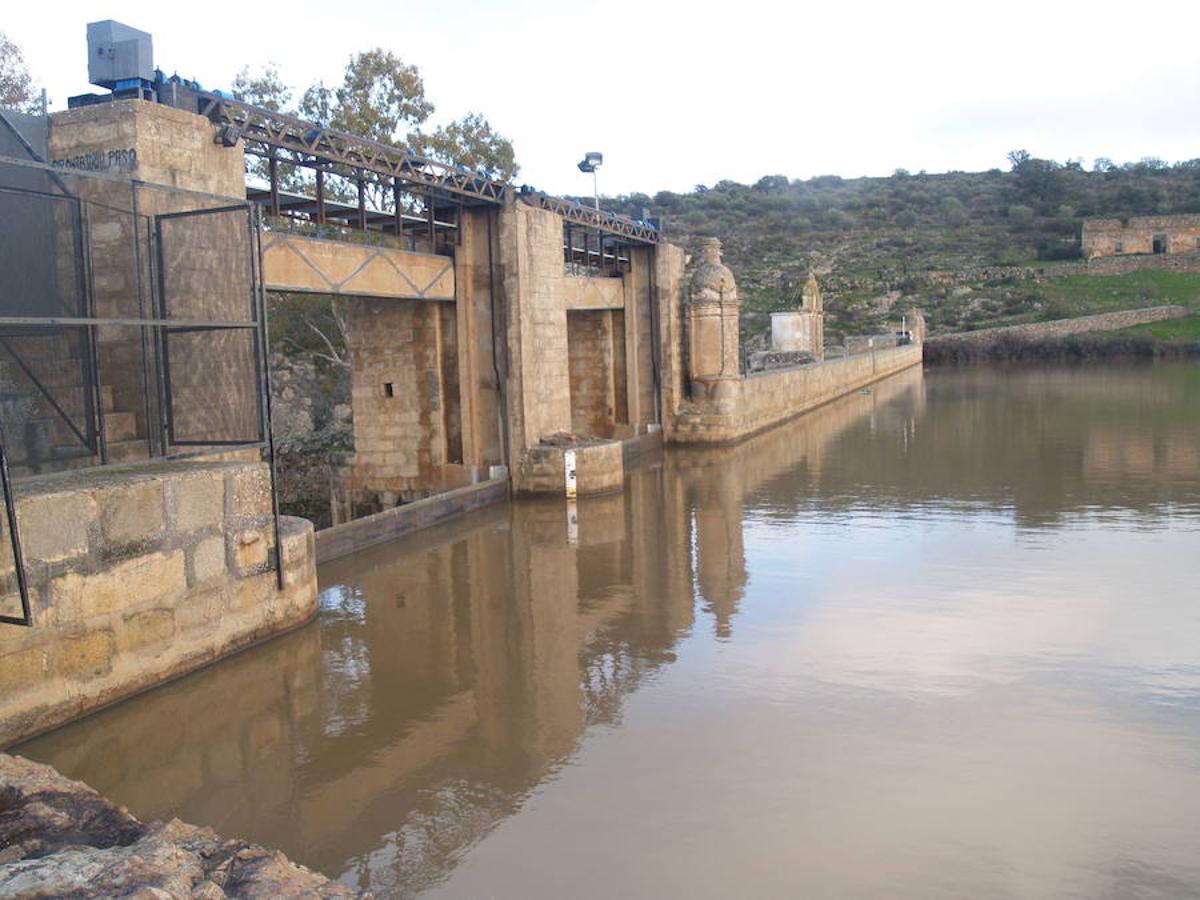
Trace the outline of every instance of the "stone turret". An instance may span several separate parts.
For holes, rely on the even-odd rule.
[[[926,320],[922,311],[918,309],[913,309],[908,314],[908,329],[912,342],[916,344],[924,344],[926,339],[927,327]]]
[[[692,385],[692,394],[698,398],[715,397],[719,392],[721,382],[740,377],[739,354],[739,318],[740,302],[733,273],[721,261],[721,241],[711,238],[703,241],[700,260],[691,277],[688,289],[687,324],[688,328],[688,370]]]
[[[802,291],[802,309],[807,312],[819,314],[823,314],[823,298],[821,289],[814,273],[810,271]]]

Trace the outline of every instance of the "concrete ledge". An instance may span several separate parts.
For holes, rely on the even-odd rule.
[[[487,505],[505,500],[508,496],[508,478],[501,478],[463,487],[319,531],[315,535],[316,562],[322,563],[392,539]]]

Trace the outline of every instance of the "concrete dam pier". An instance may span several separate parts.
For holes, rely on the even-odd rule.
[[[0,268],[11,290],[0,304],[0,413],[6,470],[0,645],[0,746],[7,746],[304,623],[316,615],[316,564],[512,495],[590,495],[621,491],[628,467],[666,445],[731,444],[920,362],[920,334],[845,358],[824,360],[820,292],[812,279],[802,308],[779,318],[782,365],[746,373],[740,348],[738,286],[713,239],[692,260],[654,224],[555,198],[217,95],[186,92],[91,103],[41,118],[4,113],[0,125]],[[334,295],[345,299],[354,447],[332,470],[332,527],[314,533],[310,522],[278,515],[266,304],[268,293]],[[278,177],[280,162],[316,170],[316,196],[286,192]],[[268,162],[269,186],[247,182],[247,153]],[[367,208],[363,185],[387,186],[387,208]],[[357,204],[331,189],[332,181],[359,187]]]

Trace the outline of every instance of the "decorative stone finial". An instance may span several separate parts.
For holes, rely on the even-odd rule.
[[[814,273],[810,271],[804,286],[802,294],[802,307],[806,312],[823,313],[823,301],[822,292],[818,281]]]
[[[721,242],[715,238],[707,238],[701,244],[701,258],[691,277],[688,294],[689,302],[694,305],[708,305],[735,306],[739,303],[735,279],[730,269],[723,264],[721,257]]]
[[[692,383],[693,396],[712,399],[718,392],[717,381],[739,378],[739,302],[736,284],[732,272],[721,262],[721,242],[712,237],[701,243],[701,257],[692,274],[688,288],[687,330],[688,334],[688,370]]]

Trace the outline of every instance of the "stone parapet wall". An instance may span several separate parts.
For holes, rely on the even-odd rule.
[[[847,355],[855,355],[869,352],[873,349],[877,350],[896,347],[900,340],[895,332],[874,335],[852,335],[845,338],[844,344]]]
[[[126,469],[94,470],[31,480],[21,486],[16,507],[35,623],[32,628],[0,627],[0,746],[6,746],[225,656],[249,644],[305,622],[316,613],[315,556],[311,523],[285,516],[281,524],[284,589],[279,590],[272,558],[275,541],[267,467],[264,463],[227,461],[144,465]],[[6,541],[3,604],[9,614],[18,609],[15,576]]]
[[[672,442],[683,444],[721,444],[734,442],[807,411],[887,376],[921,363],[922,351],[919,345],[908,345],[786,370],[768,372],[722,383],[721,389],[712,400],[686,402],[675,417],[670,437]]]
[[[1137,325],[1186,317],[1190,311],[1183,306],[1170,305],[1107,313],[1043,322],[994,328],[944,335],[928,339],[929,346],[943,346],[947,344],[983,344],[1001,337],[1009,337],[1030,340],[1039,340],[1087,333],[1119,330]]]

